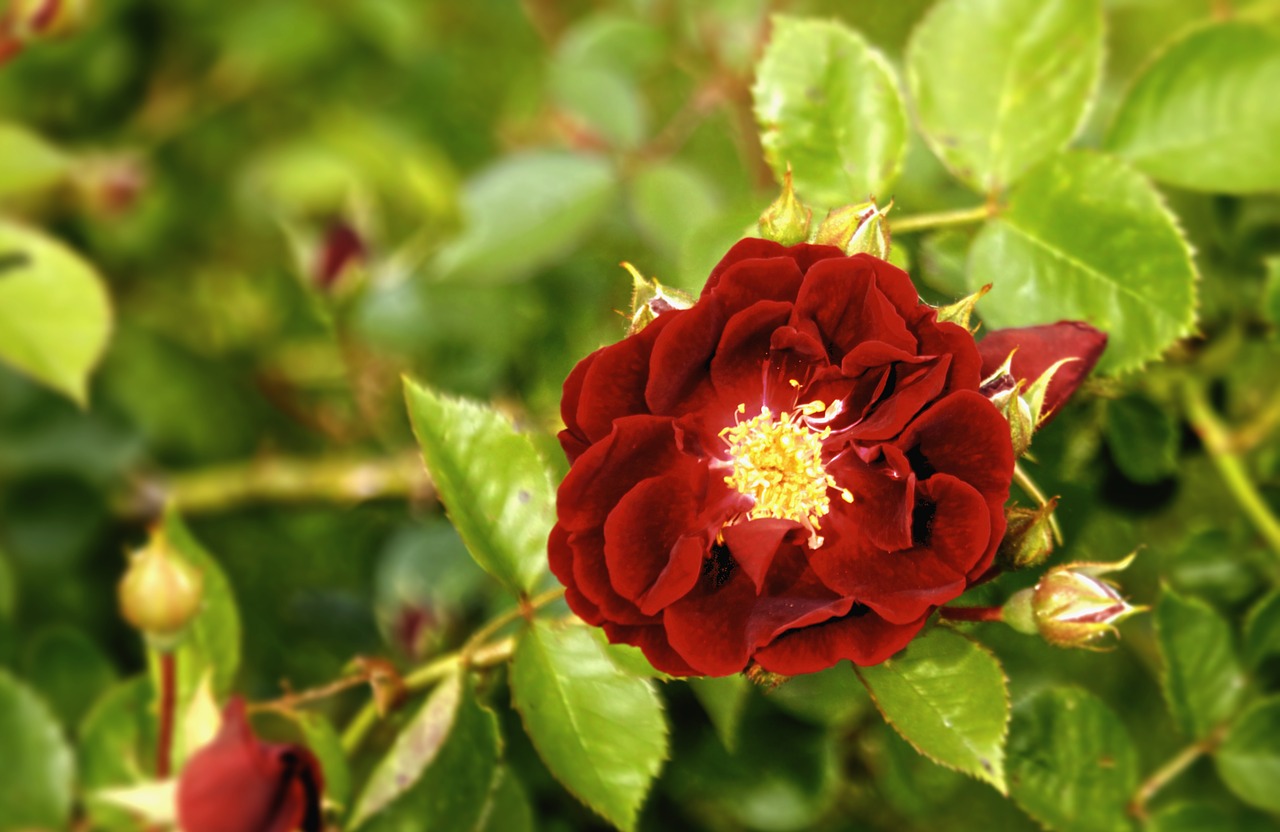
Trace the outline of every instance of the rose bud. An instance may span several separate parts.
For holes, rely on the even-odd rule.
[[[793,189],[791,168],[789,164],[784,179],[781,194],[759,218],[759,226],[762,237],[788,246],[804,242],[808,235],[812,219],[812,210],[799,202]]]
[[[366,259],[367,249],[363,239],[353,226],[340,218],[329,223],[321,238],[317,260],[314,268],[313,279],[318,287],[325,290],[331,289],[349,268]]]
[[[1039,427],[1051,420],[1097,364],[1107,344],[1107,335],[1086,323],[1074,321],[1061,321],[1054,324],[992,331],[977,344],[982,359],[983,393],[989,395],[988,382],[1008,363],[1009,387],[1020,380],[1031,390],[1037,380],[1044,379],[1043,404],[1038,412],[1035,426]]]
[[[66,34],[82,22],[88,10],[88,0],[14,0],[5,16],[6,28],[14,37],[23,42]]]
[[[836,246],[849,255],[864,253],[880,259],[887,259],[890,251],[890,228],[884,217],[889,208],[881,209],[873,201],[831,210],[818,229],[815,240],[816,244]]]
[[[1004,621],[1016,629],[1027,634],[1038,634],[1052,644],[1062,647],[1091,647],[1093,642],[1109,633],[1117,633],[1116,624],[1146,608],[1132,606],[1120,595],[1113,583],[1100,577],[1105,574],[1125,569],[1135,557],[1136,553],[1116,563],[1075,563],[1053,568],[1032,588],[1015,593],[1004,606]]]
[[[165,649],[178,639],[186,626],[199,612],[202,601],[202,577],[200,572],[173,550],[162,530],[155,530],[145,547],[132,555],[127,570],[118,587],[118,595],[121,612],[130,625],[144,634],[159,649]]]
[[[177,808],[179,825],[184,832],[290,832],[300,829],[304,832],[319,832],[323,827],[321,802],[324,786],[322,769],[315,757],[303,746],[264,743],[255,736],[247,720],[243,701],[234,697],[224,709],[222,726],[217,736],[189,759],[180,777],[177,790]]]
[[[631,263],[623,262],[622,266],[631,275],[633,282],[632,298],[628,329],[628,335],[637,333],[663,313],[676,310],[687,309],[693,304],[693,300],[684,293],[661,284],[656,278],[646,279]]]
[[[1019,569],[1040,565],[1053,553],[1055,540],[1052,516],[1057,504],[1057,497],[1053,497],[1045,505],[1032,509],[1012,505],[1006,509],[1007,529],[997,553],[997,561],[1006,569]]]

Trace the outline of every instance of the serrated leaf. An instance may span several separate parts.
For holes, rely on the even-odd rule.
[[[70,161],[66,154],[23,126],[15,124],[0,124],[0,197],[40,189],[55,184],[67,173]]]
[[[639,809],[668,754],[667,729],[660,702],[650,683],[626,674],[615,666],[586,627],[535,621],[518,645],[511,670],[512,698],[535,748],[553,775],[572,793],[620,830],[634,830]]]
[[[751,684],[744,675],[738,674],[722,677],[692,678],[688,680],[690,688],[709,717],[716,732],[726,749],[732,752],[736,748],[738,735]]]
[[[1236,720],[1215,755],[1216,768],[1223,781],[1234,794],[1249,805],[1274,813],[1280,812],[1280,789],[1276,788],[1280,780],[1280,697],[1272,697],[1255,703]]]
[[[3,762],[3,774],[0,778],[0,830],[64,829],[70,817],[75,769],[73,756],[60,727],[47,706],[24,683],[0,669],[0,758]]]
[[[1250,610],[1245,620],[1244,631],[1243,654],[1250,667],[1257,669],[1268,657],[1280,655],[1280,591],[1273,591],[1255,604]]]
[[[1275,102],[1275,90],[1280,88],[1280,34],[1274,28],[1241,21],[1230,21],[1196,29],[1163,51],[1136,79],[1118,110],[1106,140],[1106,146],[1161,182],[1197,190],[1232,193],[1256,193],[1280,189],[1280,154],[1275,153],[1275,137],[1280,131],[1280,111]]]
[[[855,668],[886,721],[919,752],[940,764],[964,772],[1005,792],[1004,747],[1009,714],[1007,683],[998,660],[988,650],[955,631],[936,626],[911,642],[903,652],[877,666]]]
[[[987,283],[995,284],[979,312],[991,328],[1051,323],[1063,319],[1084,320],[1111,336],[1098,368],[1112,374],[1133,370],[1162,354],[1174,341],[1191,333],[1195,323],[1195,270],[1185,239],[1152,184],[1118,159],[1090,152],[1073,152],[1054,157],[1029,172],[1010,193],[1007,207],[979,233],[970,251],[966,276],[972,291]]]
[[[0,219],[0,359],[81,404],[86,404],[88,377],[104,351],[112,325],[110,302],[102,282],[93,268],[63,244],[32,229]]]
[[[497,770],[500,744],[496,716],[478,703],[463,670],[444,679],[397,737],[390,750],[374,770],[355,806],[348,829],[405,832],[427,829],[470,830],[479,826]]]
[[[604,157],[553,152],[531,152],[508,156],[483,171],[466,184],[462,198],[465,228],[462,234],[441,251],[435,267],[439,278],[492,283],[524,278],[562,255],[604,217],[617,189],[614,171]]]
[[[1014,801],[1047,829],[1056,832],[1107,832],[1131,829],[1125,808],[1138,784],[1137,755],[1125,727],[1110,709],[1094,696],[1076,688],[1053,688],[1040,691],[1014,708],[1008,749],[1010,794]]]
[[[528,437],[516,432],[510,422],[492,408],[440,394],[405,378],[404,386],[408,412],[427,468],[449,516],[476,562],[515,595],[528,594],[546,571],[546,540],[554,521],[554,491],[545,466]]]
[[[1082,125],[1101,74],[1103,51],[1103,20],[1100,0],[946,0],[935,5],[914,31],[907,53],[907,75],[921,129],[933,151],[959,179],[981,192],[999,191],[1009,186],[1036,163],[1066,146]]]
[[[905,110],[891,66],[861,35],[839,22],[776,16],[753,90],[755,112],[765,156],[780,183],[789,163],[796,189],[804,202],[829,207],[864,201],[871,195],[887,195],[900,169],[906,149],[907,127]]]
[[[1140,394],[1130,394],[1107,403],[1105,430],[1112,458],[1127,478],[1139,483],[1154,483],[1173,475],[1176,471],[1177,455],[1181,438],[1179,429],[1171,413]]]
[[[1163,591],[1154,616],[1157,636],[1163,660],[1162,683],[1165,696],[1177,723],[1185,734],[1196,739],[1205,737],[1238,710],[1245,692],[1246,681],[1238,660],[1228,623],[1204,602],[1182,597],[1166,587]]]

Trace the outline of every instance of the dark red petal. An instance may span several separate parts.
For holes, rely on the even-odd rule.
[[[595,359],[585,371],[576,411],[576,421],[583,435],[593,443],[608,435],[616,418],[648,413],[644,394],[649,375],[651,354],[662,330],[680,317],[684,312],[673,312],[661,316],[639,332],[615,344],[596,351]]]
[[[792,308],[789,303],[777,301],[761,301],[734,315],[726,324],[710,368],[711,378],[721,402],[729,405],[729,419],[724,426],[732,424],[731,414],[739,403],[746,404],[752,416],[766,400],[766,370],[769,364],[773,332],[786,323]]]
[[[731,267],[744,260],[754,259],[786,257],[786,248],[780,244],[772,241],[756,238],[744,238],[735,244],[711,271],[702,291],[703,298],[715,289],[724,273]]]
[[[1007,499],[1013,469],[1014,459],[1008,424],[992,404],[976,391],[958,391],[940,400],[918,417],[893,444],[904,451],[914,464],[926,465],[932,471],[954,475],[976,487],[990,503],[1002,505]],[[922,480],[927,473],[920,473]]]
[[[982,359],[982,376],[986,378],[996,371],[1013,351],[1012,374],[1030,385],[1055,363],[1065,358],[1077,359],[1060,367],[1047,389],[1043,413],[1052,416],[1066,402],[1096,365],[1106,347],[1108,335],[1080,321],[1060,321],[1054,324],[997,330],[988,333],[977,345]]]
[[[712,300],[702,301],[683,313],[661,332],[654,346],[644,399],[652,413],[667,415],[680,415],[696,409],[715,395],[708,373],[725,321],[724,311]]]
[[[573,576],[574,584],[586,599],[598,609],[602,619],[630,625],[649,625],[657,622],[654,617],[642,614],[634,602],[620,595],[614,590],[605,560],[603,532],[597,527],[586,531],[570,533],[568,541],[572,550]]]
[[[627,644],[640,648],[652,666],[658,670],[671,675],[680,676],[701,675],[681,658],[668,643],[665,631],[661,624],[642,626],[628,626],[605,621],[603,629],[611,642]]]
[[[560,442],[571,464],[593,442],[585,434],[578,422],[577,415],[583,383],[587,372],[599,354],[598,350],[587,356],[577,363],[566,379],[563,388],[561,406],[561,417],[566,427],[559,435]]]
[[[700,505],[698,494],[692,486],[678,477],[660,476],[642,481],[621,499],[604,524],[604,556],[612,586],[623,597],[635,602],[644,615],[653,615],[692,589],[697,580],[714,531],[694,528]]]
[[[930,308],[920,302],[919,295],[908,273],[888,262],[867,254],[856,254],[851,257],[851,262],[857,266],[870,268],[875,275],[877,286],[906,320],[913,321],[929,313]]]
[[[803,279],[803,274],[797,264],[790,258],[744,260],[736,263],[722,274],[711,296],[727,314],[732,314],[761,301],[773,300],[791,303],[795,300]],[[709,302],[706,298],[699,303]]]
[[[808,271],[797,298],[792,324],[802,331],[816,330],[815,334],[835,357],[841,357],[864,341],[881,341],[915,354],[917,343],[901,313],[877,286],[875,272],[863,262],[859,268],[854,261],[830,259],[819,262]]]
[[[763,518],[736,523],[723,529],[724,544],[729,548],[734,560],[754,584],[758,595],[764,588],[766,575],[784,541],[792,545],[803,544],[808,538],[808,532],[796,522],[777,518]]]
[[[880,462],[870,465],[855,454],[846,453],[829,463],[828,470],[839,486],[850,490],[855,500],[846,504],[840,496],[831,497],[831,513],[821,523],[823,531],[829,530],[842,538],[855,536],[866,539],[873,548],[889,552],[910,548],[912,544],[912,521],[916,478],[905,457],[890,446],[883,448],[889,455]],[[822,558],[817,562],[825,564],[829,559]]]
[[[573,571],[574,552],[569,542],[569,533],[558,523],[553,528],[548,539],[548,554],[550,568],[553,574],[566,587],[566,600],[570,608],[578,617],[591,624],[598,625],[603,621],[599,608],[584,595],[577,587]]]
[[[892,367],[892,391],[873,405],[861,421],[852,427],[848,437],[861,442],[885,441],[900,433],[923,408],[943,392],[949,376],[950,356],[944,355],[922,360],[918,363],[899,362]]]
[[[807,628],[789,631],[755,654],[755,660],[766,670],[788,676],[820,671],[847,659],[860,666],[869,666],[881,663],[905,647],[924,625],[928,614],[915,621],[903,624],[891,624],[872,612],[862,610],[861,614],[854,613]]]
[[[957,324],[929,320],[917,326],[915,330],[919,343],[918,350],[921,355],[951,355],[951,363],[948,383],[945,393],[960,390],[977,390],[984,375],[982,371],[982,362],[972,334]],[[930,315],[936,314],[931,310]]]

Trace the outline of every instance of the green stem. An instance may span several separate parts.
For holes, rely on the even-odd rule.
[[[1188,382],[1183,389],[1188,419],[1195,430],[1228,489],[1243,511],[1276,554],[1280,557],[1280,522],[1251,478],[1243,458],[1234,448],[1234,443],[1230,432],[1209,404],[1202,386],[1195,382]]]
[[[992,216],[993,212],[990,206],[984,205],[964,209],[906,216],[899,219],[890,221],[890,228],[893,233],[898,234],[968,224],[985,220]]]
[[[1042,507],[1048,506],[1049,501],[1030,476],[1020,464],[1015,463],[1013,478],[1016,483],[1033,499]],[[1064,539],[1055,514],[1051,513],[1049,517],[1050,528],[1055,542],[1058,546],[1063,545]]]
[[[1139,788],[1128,807],[1129,813],[1140,821],[1147,820],[1147,804],[1161,790],[1180,775],[1202,756],[1215,750],[1225,735],[1226,725],[1220,727],[1208,736],[1186,747],[1150,776]]]

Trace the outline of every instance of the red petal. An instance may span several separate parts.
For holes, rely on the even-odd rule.
[[[1012,475],[1014,460],[1008,424],[992,404],[976,391],[958,391],[940,400],[918,417],[894,443],[910,457],[922,459],[934,472],[952,474],[974,486],[990,503],[1003,505],[1007,498]]]
[[[665,631],[661,624],[645,626],[627,626],[605,621],[603,629],[611,642],[627,644],[640,648],[654,668],[670,675],[680,676],[701,675],[681,658],[668,643]]]
[[[871,611],[860,615],[850,614],[818,625],[785,633],[772,643],[755,654],[755,660],[766,670],[788,676],[820,671],[847,659],[860,666],[871,666],[884,661],[906,646],[925,624],[927,614],[916,621],[903,624],[891,624]]]
[[[548,552],[550,568],[553,574],[566,587],[566,600],[570,608],[578,617],[591,624],[598,625],[604,621],[599,608],[584,595],[577,587],[573,571],[574,552],[569,542],[569,533],[558,523],[553,528],[548,539]]]
[[[841,357],[861,343],[868,341],[882,341],[914,354],[917,344],[902,315],[887,296],[877,288],[875,272],[862,261],[832,260],[820,261],[807,273],[796,301],[793,325],[802,331],[816,330],[815,334],[836,357]]]
[[[626,416],[649,413],[644,394],[649,375],[651,357],[655,343],[664,329],[679,318],[684,312],[663,314],[644,329],[620,342],[597,351],[594,360],[584,373],[576,413],[576,421],[583,435],[593,443],[608,435],[615,420]]]
[[[723,538],[735,561],[754,584],[757,594],[763,591],[767,573],[779,549],[785,542],[793,546],[804,543],[808,537],[808,532],[796,522],[775,518],[763,518],[734,524],[723,529]]]
[[[1066,402],[1096,365],[1106,347],[1108,335],[1085,323],[1076,321],[1060,321],[1054,324],[997,330],[988,333],[978,345],[982,360],[982,377],[986,378],[996,371],[1013,351],[1012,372],[1014,377],[1031,384],[1055,363],[1065,358],[1077,359],[1060,367],[1048,387],[1043,413],[1052,416]]]
[[[612,586],[623,597],[634,601],[644,615],[653,615],[692,589],[698,578],[712,531],[694,528],[700,506],[698,496],[690,485],[678,477],[662,476],[644,480],[621,499],[604,524],[604,556]]]

